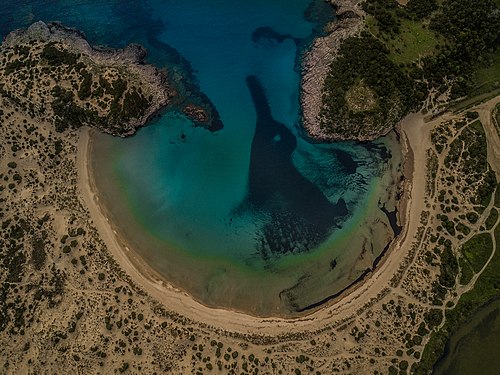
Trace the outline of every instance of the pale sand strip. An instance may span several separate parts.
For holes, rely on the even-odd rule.
[[[478,112],[480,121],[482,122],[488,141],[488,160],[492,169],[496,172],[497,180],[500,180],[500,136],[493,122],[492,113],[497,104],[500,103],[500,95],[498,97],[474,107],[474,110]]]
[[[422,115],[410,115],[401,123],[402,145],[406,161],[405,174],[407,171],[404,202],[401,214],[404,224],[403,232],[394,240],[384,259],[373,273],[362,282],[354,286],[342,296],[317,311],[303,317],[291,319],[279,318],[261,318],[230,310],[209,308],[196,301],[186,293],[169,285],[127,245],[106,217],[100,205],[90,170],[89,153],[91,149],[91,130],[82,128],[79,139],[77,160],[80,194],[89,211],[94,224],[113,257],[134,282],[141,286],[149,295],[162,303],[168,309],[195,321],[228,331],[232,331],[247,334],[277,335],[316,330],[338,321],[355,315],[357,310],[389,286],[389,281],[398,270],[401,263],[410,249],[415,235],[420,224],[420,213],[424,209],[426,150],[430,145],[429,130],[431,124],[424,124]]]

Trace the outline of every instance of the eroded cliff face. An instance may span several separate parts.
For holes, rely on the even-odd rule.
[[[337,19],[329,25],[328,35],[316,39],[304,58],[301,88],[301,101],[303,126],[306,132],[312,139],[320,141],[350,140],[365,141],[377,139],[391,131],[404,114],[404,107],[397,97],[384,103],[388,110],[377,114],[377,107],[378,99],[371,88],[361,80],[352,85],[341,97],[349,104],[343,113],[331,110],[329,101],[339,100],[330,96],[325,84],[332,70],[332,63],[339,58],[341,47],[348,38],[359,36],[365,27],[364,21],[366,13],[360,7],[363,0],[330,0],[331,4],[336,8]]]

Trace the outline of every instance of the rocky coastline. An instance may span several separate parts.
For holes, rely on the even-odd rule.
[[[336,19],[327,28],[328,35],[315,39],[311,47],[306,53],[303,60],[301,84],[301,97],[302,119],[303,127],[308,136],[317,141],[325,141],[346,140],[344,136],[338,134],[334,134],[330,131],[327,132],[321,128],[321,113],[323,105],[323,89],[326,78],[328,74],[330,64],[336,57],[340,47],[343,41],[348,38],[359,34],[364,25],[363,22],[364,13],[360,6],[361,0],[330,0],[331,5],[336,8]]]
[[[122,49],[91,46],[84,33],[56,22],[45,23],[41,21],[32,24],[29,28],[12,31],[4,40],[1,48],[3,54],[22,51],[17,60],[12,61],[14,69],[3,72],[5,76],[14,76],[14,82],[19,81],[18,73],[25,74],[36,80],[49,82],[50,87],[59,85],[75,99],[65,106],[74,106],[75,117],[79,119],[73,127],[86,125],[115,136],[126,137],[133,134],[159,112],[165,109],[177,109],[193,121],[196,126],[201,126],[213,131],[222,128],[218,114],[209,106],[190,103],[186,105],[183,90],[175,80],[170,79],[167,71],[146,63],[147,50],[138,44],[131,44]],[[57,114],[55,110],[50,111],[51,103],[45,101],[41,94],[26,101],[25,108],[30,107],[32,114],[57,121]],[[56,46],[61,54],[78,57],[70,64],[47,61],[42,57],[47,46]],[[7,82],[1,86],[3,96],[20,103],[28,99],[17,94],[19,90],[15,83],[11,85]],[[81,94],[82,86],[87,76],[88,81],[88,95]],[[31,91],[38,84],[34,81],[28,84]],[[103,77],[110,82],[104,82],[105,87],[101,87]],[[115,88],[120,84],[124,85],[124,89]],[[28,60],[37,60],[38,66]]]

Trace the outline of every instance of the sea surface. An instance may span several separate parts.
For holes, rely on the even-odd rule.
[[[175,110],[167,111],[132,137],[124,140],[102,135],[94,137],[92,152],[93,173],[105,210],[126,240],[154,269],[175,286],[188,292],[204,304],[241,310],[258,315],[287,315],[307,311],[332,298],[353,282],[365,276],[398,230],[394,222],[395,186],[400,176],[400,157],[397,139],[393,135],[373,143],[314,144],[301,131],[299,98],[301,57],[313,38],[320,35],[326,23],[334,19],[334,10],[322,0],[250,0],[246,1],[212,0],[91,0],[7,1],[0,8],[0,36],[38,20],[57,21],[82,30],[92,44],[121,47],[133,42],[143,44],[148,50],[148,62],[167,69],[171,77],[187,81],[185,96],[205,97],[217,110],[225,127],[215,133],[196,126]]]

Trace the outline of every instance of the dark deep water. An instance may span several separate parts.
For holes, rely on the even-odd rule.
[[[338,218],[345,216],[348,212],[344,201],[341,197],[336,204],[329,201],[321,190],[303,176],[292,163],[291,156],[297,146],[297,139],[286,126],[273,119],[270,107],[263,88],[256,76],[250,76],[246,79],[257,114],[256,128],[251,147],[248,194],[242,206],[249,205],[268,212],[272,221],[264,226],[264,234],[260,246],[260,251],[265,258],[270,254],[285,254],[295,251],[309,251],[326,239],[332,228],[338,225]],[[282,241],[283,232],[288,237],[286,241]]]
[[[486,375],[497,375],[500,367],[500,339],[500,299],[496,299],[486,304],[479,309],[470,320],[453,333],[446,344],[445,353],[435,365],[432,374],[435,375],[471,375],[475,374]]]

